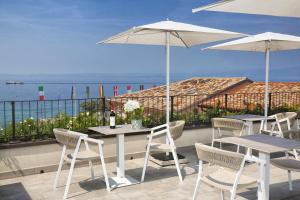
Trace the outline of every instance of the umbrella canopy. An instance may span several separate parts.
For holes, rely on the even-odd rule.
[[[98,44],[106,43],[111,44],[130,44],[153,45],[161,45],[166,47],[166,87],[167,85],[166,94],[166,122],[169,122],[169,84],[170,62],[170,46],[185,47],[190,47],[196,45],[212,42],[228,39],[240,37],[244,36],[243,34],[239,33],[204,27],[183,23],[171,21],[168,20],[136,27],[135,27],[104,40],[97,43]]]
[[[300,17],[300,11],[299,13],[300,5],[300,0],[223,0],[218,2],[205,6],[193,9],[192,12],[198,12],[203,10],[212,11],[228,12],[237,13],[253,14],[268,15],[276,16],[291,17]]]
[[[268,32],[260,34],[251,36],[250,36],[240,39],[213,46],[206,48],[207,49],[214,49],[229,50],[248,51],[261,52],[265,52],[267,47],[266,43],[270,43],[269,48],[270,51],[277,51],[290,50],[299,49],[300,47],[300,37],[290,35]]]
[[[190,47],[196,45],[222,40],[235,38],[245,36],[242,34],[233,32],[210,28],[198,26],[190,24],[183,23],[171,21],[168,20],[136,27],[134,27],[124,32],[118,34],[107,39],[103,41],[98,42],[97,44],[105,43],[116,44],[130,44],[153,45],[166,45],[166,32],[170,33],[169,42],[170,46],[186,47]]]
[[[269,87],[268,89],[269,69],[269,55],[270,51],[278,51],[291,50],[300,49],[300,37],[295,36],[276,33],[266,32],[258,35],[250,36],[240,39],[221,44],[213,46],[206,48],[207,49],[229,50],[248,51],[261,52],[265,52],[266,56],[266,74],[265,85],[266,83],[265,90],[265,117],[269,116],[268,115],[268,95]]]

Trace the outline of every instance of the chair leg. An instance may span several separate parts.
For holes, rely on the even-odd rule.
[[[61,173],[62,167],[64,162],[64,158],[66,149],[66,147],[64,144],[63,148],[60,161],[59,164],[59,166],[55,177],[53,189],[55,190],[57,187],[59,177]]]
[[[237,145],[237,153],[241,152],[240,151],[240,145]]]
[[[171,148],[173,156],[177,171],[179,178],[181,182],[183,181],[182,178],[180,167],[176,151],[174,147],[172,146]]]
[[[230,200],[234,200],[235,198],[235,192],[231,191],[231,195]]]
[[[199,165],[199,168],[197,180],[196,185],[194,190],[193,199],[194,200],[196,200],[199,188],[201,179],[201,172],[202,168],[201,170]]]
[[[296,160],[298,160],[298,153],[296,149],[293,149],[293,153],[295,157]]]
[[[224,192],[225,191],[221,190],[221,200],[224,200]]]
[[[107,173],[105,162],[104,157],[102,146],[99,146],[99,151],[101,163],[104,176],[106,185],[106,188],[109,193],[110,190],[110,186]]]
[[[81,145],[82,138],[80,137],[77,143],[75,150],[73,154],[73,158],[72,159],[69,173],[66,186],[63,198],[64,200],[67,199],[69,189],[71,181],[71,179],[72,177],[75,164],[78,152],[80,148],[80,143]]]
[[[91,159],[89,162],[89,165],[91,173],[91,177],[94,181],[95,178],[93,166]]]
[[[67,197],[71,181],[71,180],[73,173],[74,168],[76,159],[76,158],[75,154],[74,157],[72,159],[69,173],[66,186],[63,198],[64,200],[68,198]]]
[[[289,190],[292,191],[293,189],[292,181],[291,172],[292,171],[288,170],[288,178],[289,186]]]
[[[212,139],[212,141],[211,146],[214,147],[214,139]]]
[[[142,173],[141,182],[144,182],[144,179],[146,170],[148,163],[150,151],[150,143],[149,145],[148,143],[145,157],[143,169]]]

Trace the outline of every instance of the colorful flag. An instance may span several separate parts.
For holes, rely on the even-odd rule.
[[[127,85],[127,92],[128,94],[132,93],[132,86],[131,85]]]
[[[45,100],[45,96],[44,87],[42,86],[38,86],[39,95],[39,99],[40,101],[44,101]]]
[[[102,84],[100,84],[99,87],[99,97],[104,97],[104,89]]]
[[[118,96],[118,87],[117,86],[113,86],[114,94],[114,96]]]

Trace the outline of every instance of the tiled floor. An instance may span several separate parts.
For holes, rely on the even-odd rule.
[[[197,176],[197,159],[193,148],[185,148],[180,153],[186,155],[190,162],[186,165],[182,165],[182,169],[184,180],[181,184],[174,167],[166,167],[162,168],[150,162],[144,183],[136,185],[115,189],[110,192],[106,191],[104,182],[99,178],[92,180],[89,179],[89,167],[84,167],[75,169],[69,194],[69,199],[87,200],[90,199],[113,200],[136,200],[140,199],[145,200],[155,199],[164,200],[168,199],[177,200],[182,200],[191,199],[193,192]],[[62,199],[65,184],[68,171],[63,171],[60,180],[58,189],[53,192],[53,180],[56,173],[47,173],[16,178],[12,179],[0,180],[0,200],[19,200],[42,199],[47,199],[51,200]],[[294,191],[289,193],[287,181],[287,174],[285,171],[272,167],[271,174],[270,199],[275,200],[283,199],[288,200],[300,200],[300,173],[293,173],[294,185]],[[126,162],[127,174],[132,176],[133,178],[140,179],[142,168],[143,159],[130,160]],[[202,184],[199,193],[198,199],[208,200],[213,199],[220,199],[220,192],[217,190],[206,185]],[[255,184],[248,188],[238,192],[237,199],[256,199],[256,193],[257,189]],[[258,166],[255,164],[249,164],[246,168],[244,173],[258,178]],[[111,163],[106,166],[111,177],[115,171],[115,163]],[[205,171],[214,171],[214,167],[205,165]],[[99,164],[95,169],[97,175],[100,176],[101,172]],[[227,199],[230,194],[226,194]]]

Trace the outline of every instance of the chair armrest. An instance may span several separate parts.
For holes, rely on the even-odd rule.
[[[82,138],[83,140],[88,142],[95,143],[101,145],[105,143],[101,140],[99,140],[91,138]]]
[[[158,137],[162,135],[167,133],[167,132],[166,128],[165,130],[163,130],[153,133],[150,134],[146,137],[148,138],[152,137],[153,138]]]
[[[164,124],[162,125],[161,125],[151,128],[151,131],[154,131],[168,126],[168,124]]]

